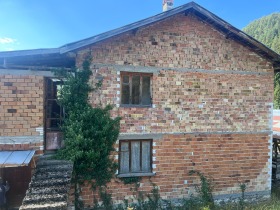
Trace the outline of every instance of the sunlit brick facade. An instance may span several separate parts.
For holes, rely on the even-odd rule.
[[[110,104],[116,105],[111,115],[122,117],[119,141],[124,140],[151,139],[153,143],[152,148],[152,171],[154,175],[141,178],[139,190],[149,192],[152,188],[152,183],[157,185],[162,198],[167,199],[184,198],[195,192],[194,186],[198,181],[197,177],[187,175],[190,170],[197,170],[214,179],[215,195],[222,197],[234,195],[240,193],[240,183],[246,183],[249,194],[269,195],[271,187],[271,125],[273,93],[273,76],[274,72],[272,63],[240,43],[228,38],[211,26],[192,15],[179,14],[169,18],[139,29],[133,33],[125,33],[93,45],[79,51],[77,60],[78,66],[89,53],[92,57],[93,85],[100,77],[104,80],[101,89],[93,93],[90,99],[92,106]],[[122,80],[121,76],[123,72],[151,73],[151,94],[152,102],[150,107],[125,106],[121,103],[122,93]],[[132,185],[124,185],[117,177],[109,186],[109,190],[112,194],[114,201],[133,198]],[[85,185],[82,189],[83,198],[87,205],[92,205],[95,194]],[[117,162],[120,157],[116,151],[115,158]]]

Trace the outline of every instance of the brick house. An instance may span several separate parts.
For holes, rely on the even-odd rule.
[[[262,44],[195,3],[192,2],[151,17],[93,37],[65,45],[59,48],[8,52],[0,52],[0,61],[4,64],[0,70],[0,105],[0,134],[0,150],[18,150],[35,149],[38,154],[59,148],[61,136],[58,126],[63,115],[62,110],[55,101],[59,83],[50,71],[54,67],[65,67],[80,66],[86,56],[91,55],[93,61],[91,67],[93,72],[92,83],[102,79],[103,83],[101,90],[92,94],[90,101],[93,106],[100,104],[115,104],[112,116],[121,116],[121,132],[116,146],[117,150],[115,158],[119,163],[119,169],[115,179],[108,186],[115,202],[133,197],[129,185],[122,184],[117,177],[141,176],[140,190],[150,191],[153,183],[158,185],[162,199],[184,198],[195,192],[194,186],[198,178],[188,175],[189,170],[197,170],[213,178],[217,198],[236,196],[240,191],[239,184],[245,182],[247,186],[247,194],[252,195],[269,196],[271,188],[271,176],[273,89],[273,72],[280,69],[280,56]],[[82,188],[83,199],[87,205],[93,205],[94,194],[86,184]]]

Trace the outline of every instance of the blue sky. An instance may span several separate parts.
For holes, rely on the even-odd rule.
[[[154,15],[162,12],[162,0],[119,0],[117,1],[111,0],[19,0],[0,0],[0,51],[29,49],[58,47],[65,44],[92,36]],[[195,0],[196,3],[209,10],[234,26],[241,29],[252,21],[275,12],[280,12],[280,0]],[[189,2],[188,0],[174,0],[174,7],[180,6]]]

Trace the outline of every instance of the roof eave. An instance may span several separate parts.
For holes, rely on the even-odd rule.
[[[22,56],[26,56],[39,55],[37,54],[43,55],[56,54],[60,54],[60,48],[49,48],[45,49],[37,49],[27,50],[9,51],[4,51],[0,52],[0,58],[17,57]]]

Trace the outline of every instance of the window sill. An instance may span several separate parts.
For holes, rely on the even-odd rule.
[[[117,175],[118,178],[131,177],[141,177],[150,176],[154,176],[157,174],[155,173],[149,172],[151,173],[134,173],[120,174]]]
[[[130,104],[121,104],[120,107],[131,108],[152,108],[152,104],[148,105],[144,105]]]

